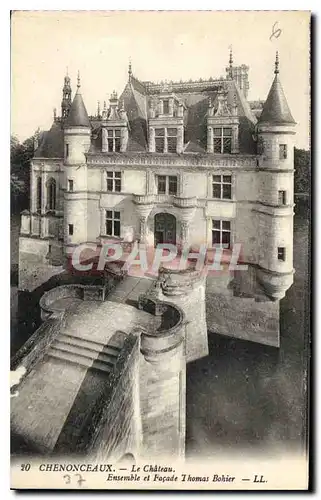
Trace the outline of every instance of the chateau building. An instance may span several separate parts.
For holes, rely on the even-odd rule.
[[[231,53],[225,78],[193,81],[156,83],[137,80],[129,66],[127,83],[120,97],[113,91],[108,105],[98,106],[96,116],[88,116],[78,74],[77,90],[72,100],[71,78],[65,75],[60,117],[55,113],[51,129],[36,136],[35,153],[31,165],[31,193],[30,210],[22,213],[20,242],[19,283],[20,290],[31,290],[62,270],[64,260],[79,244],[88,243],[103,245],[105,241],[143,242],[152,247],[160,243],[174,243],[196,249],[203,245],[210,248],[218,244],[226,244],[231,252],[235,243],[242,245],[242,260],[253,268],[267,295],[274,299],[281,299],[293,282],[293,146],[295,122],[290,112],[280,80],[278,54],[275,61],[274,79],[265,102],[248,102],[249,81],[247,65],[234,66]]]

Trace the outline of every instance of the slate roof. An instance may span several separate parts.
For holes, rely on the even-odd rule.
[[[34,158],[63,158],[64,154],[64,136],[62,126],[60,121],[53,123],[49,131],[42,132],[39,138],[39,145],[37,149],[34,154]]]
[[[278,124],[294,124],[296,123],[291,113],[283,90],[278,74],[276,74],[274,79],[262,112],[259,119],[259,123]]]
[[[276,74],[266,102],[260,101],[248,102],[235,80],[213,80],[194,82],[174,82],[170,84],[175,95],[185,105],[184,120],[184,153],[206,153],[207,145],[207,119],[209,99],[211,99],[215,111],[218,104],[217,95],[222,85],[227,93],[227,103],[230,110],[236,103],[238,112],[239,124],[239,154],[256,154],[256,144],[254,140],[256,123],[287,124],[295,123],[288,106],[278,75]],[[155,101],[162,91],[162,86],[151,82],[142,82],[131,75],[119,99],[123,104],[128,117],[129,135],[127,152],[148,152],[148,111],[151,100]],[[101,152],[101,117],[93,117],[89,118],[79,89],[73,100],[65,126],[92,127],[92,140],[89,152],[93,154]],[[60,121],[56,120],[49,131],[44,133],[34,157],[63,157],[63,129]]]

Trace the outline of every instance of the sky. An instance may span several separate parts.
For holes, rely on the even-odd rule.
[[[127,81],[128,62],[131,57],[133,73],[139,80],[184,80],[224,76],[229,57],[229,47],[232,46],[234,65],[245,64],[249,66],[249,100],[266,99],[273,77],[275,54],[278,49],[280,62],[280,78],[293,116],[297,122],[295,143],[298,148],[309,149],[309,102],[310,98],[309,51],[309,13],[300,11],[269,11],[191,12],[69,11],[19,11],[13,13],[11,32],[11,133],[23,140],[32,135],[38,127],[43,130],[50,128],[53,118],[53,107],[60,114],[63,81],[67,66],[74,95],[78,69],[81,77],[81,90],[88,114],[96,114],[97,101],[107,101],[113,89],[121,93]]]

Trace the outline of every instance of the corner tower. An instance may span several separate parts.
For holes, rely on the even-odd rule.
[[[268,295],[275,300],[283,298],[287,290],[293,282],[293,213],[294,201],[293,197],[294,185],[294,139],[296,123],[291,114],[279,77],[279,64],[278,53],[276,53],[275,70],[275,76],[258,122],[258,151],[262,156],[259,174],[259,188],[257,209],[258,223],[258,278]]]
[[[87,241],[87,200],[86,196],[87,186],[87,169],[85,153],[89,150],[91,138],[91,125],[89,119],[82,97],[80,90],[80,78],[78,73],[77,91],[70,108],[68,116],[64,124],[64,186],[65,190],[64,195],[64,244],[67,255],[71,252],[74,246]]]

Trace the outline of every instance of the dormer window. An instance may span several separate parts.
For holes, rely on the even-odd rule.
[[[167,152],[172,153],[177,153],[177,128],[155,128],[155,146],[156,152],[161,153]]]
[[[214,140],[214,153],[225,154],[223,153],[230,154],[231,154],[232,148],[232,128],[229,128],[222,127],[218,128],[214,128],[213,130]]]
[[[120,129],[108,129],[107,133],[108,135],[108,151],[111,152],[120,152],[121,140],[121,133]]]

